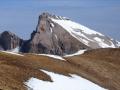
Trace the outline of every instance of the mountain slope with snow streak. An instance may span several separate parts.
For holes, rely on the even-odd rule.
[[[87,50],[81,50],[77,51],[77,52],[73,54],[66,55],[63,57],[70,57],[78,55],[85,54],[83,53]]]
[[[8,54],[20,56],[25,56],[16,52],[8,51],[1,51],[0,49],[0,53],[1,52]]]
[[[47,54],[37,54],[35,55],[40,55],[49,57],[60,60],[66,60],[60,56]]]
[[[120,58],[117,57],[120,57],[120,49],[118,48],[104,48],[100,49],[97,49],[85,51],[80,51],[77,53],[82,55],[78,55],[67,57],[62,57],[66,60],[61,60],[60,57],[56,59],[56,56],[45,55],[27,54],[27,53],[23,56],[12,53],[13,54],[6,52],[1,52],[0,50],[0,89],[3,90],[33,90],[29,88],[32,88],[36,90],[46,90],[49,88],[53,90],[55,89],[60,90],[66,90],[64,89],[71,90],[76,90],[74,89],[81,90],[89,90],[89,88],[93,90],[97,90],[102,89],[102,90],[106,89],[111,90],[119,90],[120,86],[120,77],[119,79],[120,73]],[[26,82],[28,82],[26,87]],[[71,88],[69,87],[72,86]]]
[[[58,24],[62,27],[68,32],[69,32],[69,34],[81,42],[88,46],[92,48],[118,48],[119,46],[118,47],[118,42],[114,40],[113,40],[110,38],[100,33],[90,29],[82,25],[70,20],[66,19],[62,18],[64,19],[59,18],[55,19],[57,18],[52,18],[52,17],[50,18],[53,22]]]

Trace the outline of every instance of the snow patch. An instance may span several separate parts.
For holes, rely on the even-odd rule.
[[[66,57],[70,57],[78,55],[85,54],[83,53],[87,50],[79,50],[79,51],[73,54],[63,56]]]
[[[51,76],[52,80],[54,81],[52,82],[43,81],[33,77],[31,78],[26,82],[24,83],[29,87],[28,90],[108,90],[106,89],[105,89],[93,83],[92,82],[81,77],[76,75],[72,75],[72,77],[69,77],[61,75],[46,71],[42,70],[44,72],[50,76]]]
[[[10,52],[17,53],[19,53],[20,49],[20,47],[16,47],[15,49],[10,50]]]
[[[83,32],[87,34],[99,34],[99,35],[102,35],[102,34],[92,30],[91,30],[84,26],[69,20],[57,20],[52,18],[51,20],[54,21],[55,23],[57,23],[62,26],[64,28],[75,38],[81,42],[83,42],[85,45],[88,45],[89,41],[87,42],[87,40],[91,40],[87,38],[86,36],[83,34]],[[84,39],[84,41],[83,41],[83,39],[80,38],[80,37],[83,37],[86,38],[87,40]],[[86,41],[84,42],[84,41]],[[78,36],[79,36],[79,37]]]
[[[103,42],[100,38],[96,37],[93,39],[96,40],[98,42]]]
[[[54,24],[52,23],[50,23],[51,27],[54,27]]]
[[[86,27],[80,24],[74,22],[70,20],[63,20],[51,18],[52,21],[58,24],[64,28],[65,30],[69,32],[71,36],[72,36],[81,42],[88,46],[89,46],[89,42],[93,42],[93,43],[97,42],[98,43],[100,47],[105,48],[110,48],[108,47],[115,48],[116,47],[111,40],[109,40],[111,43],[111,45],[110,45],[106,43],[100,38],[97,37],[93,38],[92,39],[87,37],[87,35],[93,35],[104,36],[104,35],[100,33]]]
[[[83,32],[79,30],[79,33],[77,29],[77,31],[75,30],[73,30],[76,32],[72,32],[73,34],[79,36],[80,38],[80,36],[90,41],[94,41],[90,39],[82,33]]]
[[[61,60],[65,60],[65,59],[61,57],[56,55],[44,54],[36,54],[39,55],[46,56],[56,59]]]
[[[64,21],[65,20],[70,20],[70,19],[66,17],[62,17]]]
[[[6,51],[2,51],[0,52],[11,54],[21,56],[25,56],[14,52]]]
[[[99,46],[102,46],[102,48],[107,48],[105,47],[109,48],[110,47],[115,48],[115,44],[114,46],[113,42],[110,41],[111,45],[106,44],[103,39],[101,39],[97,37],[95,37],[94,40],[96,40],[98,42]]]
[[[77,23],[70,20],[57,20],[52,18],[52,22],[53,21],[64,27],[65,29],[70,31],[73,30],[74,32],[75,29],[79,29],[86,33],[87,34],[98,34],[104,36],[104,35],[100,33],[90,29],[82,25]]]
[[[50,27],[51,34],[53,32],[52,28]]]
[[[58,39],[57,35],[55,33],[55,38]]]
[[[89,44],[89,41],[88,41],[84,39],[81,40],[87,45]]]

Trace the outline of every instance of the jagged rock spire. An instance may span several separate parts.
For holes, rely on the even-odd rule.
[[[4,31],[4,32],[0,34],[0,45],[1,49],[5,50],[9,50],[13,49],[17,47],[20,47],[23,41],[22,39],[21,39],[13,33],[12,33],[8,31]]]

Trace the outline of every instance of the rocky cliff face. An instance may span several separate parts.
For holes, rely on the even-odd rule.
[[[39,16],[38,24],[35,32],[34,30],[33,33],[31,35],[31,39],[24,44],[23,47],[28,47],[22,49],[24,53],[25,52],[39,53],[54,54],[61,55],[73,53],[81,49],[89,49],[91,48],[87,46],[80,42],[69,34],[65,29],[58,24],[53,22],[50,18],[56,18],[56,17],[51,15],[47,13],[43,13],[43,14]]]
[[[0,34],[0,50],[9,50],[13,49],[17,47],[20,47],[22,44],[23,40],[19,38],[19,37],[12,33],[8,31],[6,31]]]

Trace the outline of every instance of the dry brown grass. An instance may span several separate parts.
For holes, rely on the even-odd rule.
[[[72,67],[72,65],[65,61],[57,60],[54,59],[49,57],[44,56],[40,56],[31,54],[27,54],[23,57],[9,54],[4,53],[0,53],[0,76],[1,74],[0,79],[1,77],[0,82],[0,89],[9,90],[25,90],[26,88],[23,82],[24,82],[30,78],[31,77],[35,77],[41,79],[41,80],[52,81],[50,77],[41,71],[39,70],[42,69],[54,72],[55,73],[64,74],[62,75],[70,76],[69,73],[74,73]]]
[[[75,65],[79,67],[80,71],[79,74],[88,79],[110,90],[120,90],[120,49],[95,49],[97,50],[92,50],[85,52],[85,54],[79,56],[75,56],[70,58],[67,58],[68,62],[70,62],[70,63]],[[84,74],[80,73],[83,72]]]
[[[26,90],[26,87],[23,82],[27,81],[30,77],[34,77],[38,78],[42,80],[48,81],[52,81],[52,80],[49,75],[45,74],[44,72],[40,71],[40,69],[44,69],[45,70],[50,71],[68,76],[69,76],[70,73],[79,75],[92,81],[102,86],[111,90],[119,90],[120,86],[120,58],[119,60],[120,54],[120,49],[96,49],[98,50],[94,50],[88,51],[84,54],[83,55],[66,58],[67,61],[63,61],[54,59],[49,57],[36,55],[30,54],[25,54],[25,56],[24,57],[8,54],[4,53],[0,53],[0,90]]]

